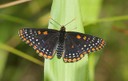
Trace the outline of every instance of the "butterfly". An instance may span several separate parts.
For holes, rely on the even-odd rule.
[[[19,32],[18,32],[21,39],[34,48],[39,55],[40,56],[48,59],[52,59],[56,53],[58,59],[63,58],[63,61],[67,63],[74,62],[76,62],[83,58],[85,54],[88,54],[92,52],[97,51],[103,48],[105,44],[105,41],[102,39],[98,37],[87,34],[85,34],[77,32],[73,32],[67,31],[66,33],[66,29],[65,26],[61,26],[60,30],[48,29],[43,29],[45,28],[40,29],[36,28],[24,28],[19,30]]]

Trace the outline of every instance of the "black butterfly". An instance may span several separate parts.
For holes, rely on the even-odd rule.
[[[92,52],[99,50],[104,47],[105,43],[106,42],[102,39],[101,38],[90,35],[77,32],[66,32],[65,30],[65,26],[62,26],[60,30],[61,31],[50,29],[44,29],[28,28],[24,28],[20,30],[19,29],[19,34],[20,38],[35,49],[38,54],[39,52],[39,56],[42,56],[48,59],[52,59],[56,51],[57,53],[57,58],[59,58],[63,57],[64,62],[75,62],[79,60],[84,57],[84,55],[89,53]]]

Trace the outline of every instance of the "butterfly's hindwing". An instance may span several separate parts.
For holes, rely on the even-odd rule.
[[[55,51],[58,40],[58,36],[59,32],[57,30],[47,29],[42,29],[28,28],[23,28],[25,29],[21,29],[19,32],[19,35],[21,39],[31,46],[35,49],[37,53],[39,53],[40,56],[44,56],[44,57],[49,59],[53,58],[53,55]]]
[[[92,52],[96,51],[104,47],[105,43],[103,39],[96,37],[91,35],[85,34],[74,32],[68,32],[66,33],[65,44],[65,52],[63,58],[64,58],[64,62],[74,62],[80,60],[82,58],[83,58],[84,55],[89,53]]]

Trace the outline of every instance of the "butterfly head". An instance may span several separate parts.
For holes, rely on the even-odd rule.
[[[60,32],[61,31],[65,31],[66,30],[65,26],[66,26],[71,23],[71,22],[75,20],[75,18],[71,20],[71,21],[64,25],[59,24],[59,23],[52,18],[50,19],[52,20],[57,24],[60,26],[61,26]]]
[[[61,26],[61,30],[60,28],[61,31],[65,31],[66,27],[65,29],[65,26]]]

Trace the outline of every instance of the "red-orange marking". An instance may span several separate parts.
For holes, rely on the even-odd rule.
[[[21,36],[21,38],[24,38],[24,36]]]
[[[43,55],[42,51],[41,53],[40,51],[39,56],[42,57]]]
[[[30,43],[29,46],[32,46],[34,44]]]
[[[84,52],[81,54],[86,54],[86,52]]]
[[[99,50],[99,48],[96,48],[96,50]]]
[[[76,38],[79,39],[82,37],[79,35],[77,35]]]
[[[103,39],[102,44],[104,44],[104,40]]]
[[[53,56],[48,56],[49,59],[53,58],[51,57]]]
[[[98,47],[101,48],[101,46]]]
[[[69,59],[68,58],[68,62],[71,62],[73,60]]]
[[[77,59],[75,58],[74,57],[73,62],[76,62]]]
[[[38,34],[41,34],[41,31],[38,31]]]
[[[39,50],[36,50],[36,53],[39,53]]]
[[[46,54],[42,55],[46,58],[47,58],[47,55]]]
[[[92,51],[95,51],[94,47],[93,49],[92,47]]]
[[[26,43],[30,43],[29,39],[28,41],[27,39]]]
[[[100,45],[103,46],[103,44]]]
[[[74,45],[72,45],[71,48],[74,48]]]
[[[85,55],[81,54],[80,57],[83,58],[84,56]]]
[[[19,31],[20,35],[23,35],[23,31],[21,30]]]
[[[64,61],[67,62],[69,60],[65,58],[64,57]]]
[[[86,36],[84,36],[83,39],[86,40]]]
[[[44,31],[43,34],[46,35],[49,33],[46,31]]]
[[[37,47],[38,46],[34,45],[33,48],[36,49]]]
[[[23,41],[26,41],[28,39],[24,38],[23,37]]]
[[[80,60],[79,56],[77,59],[78,60]]]
[[[88,50],[88,54],[89,53],[92,51]]]

